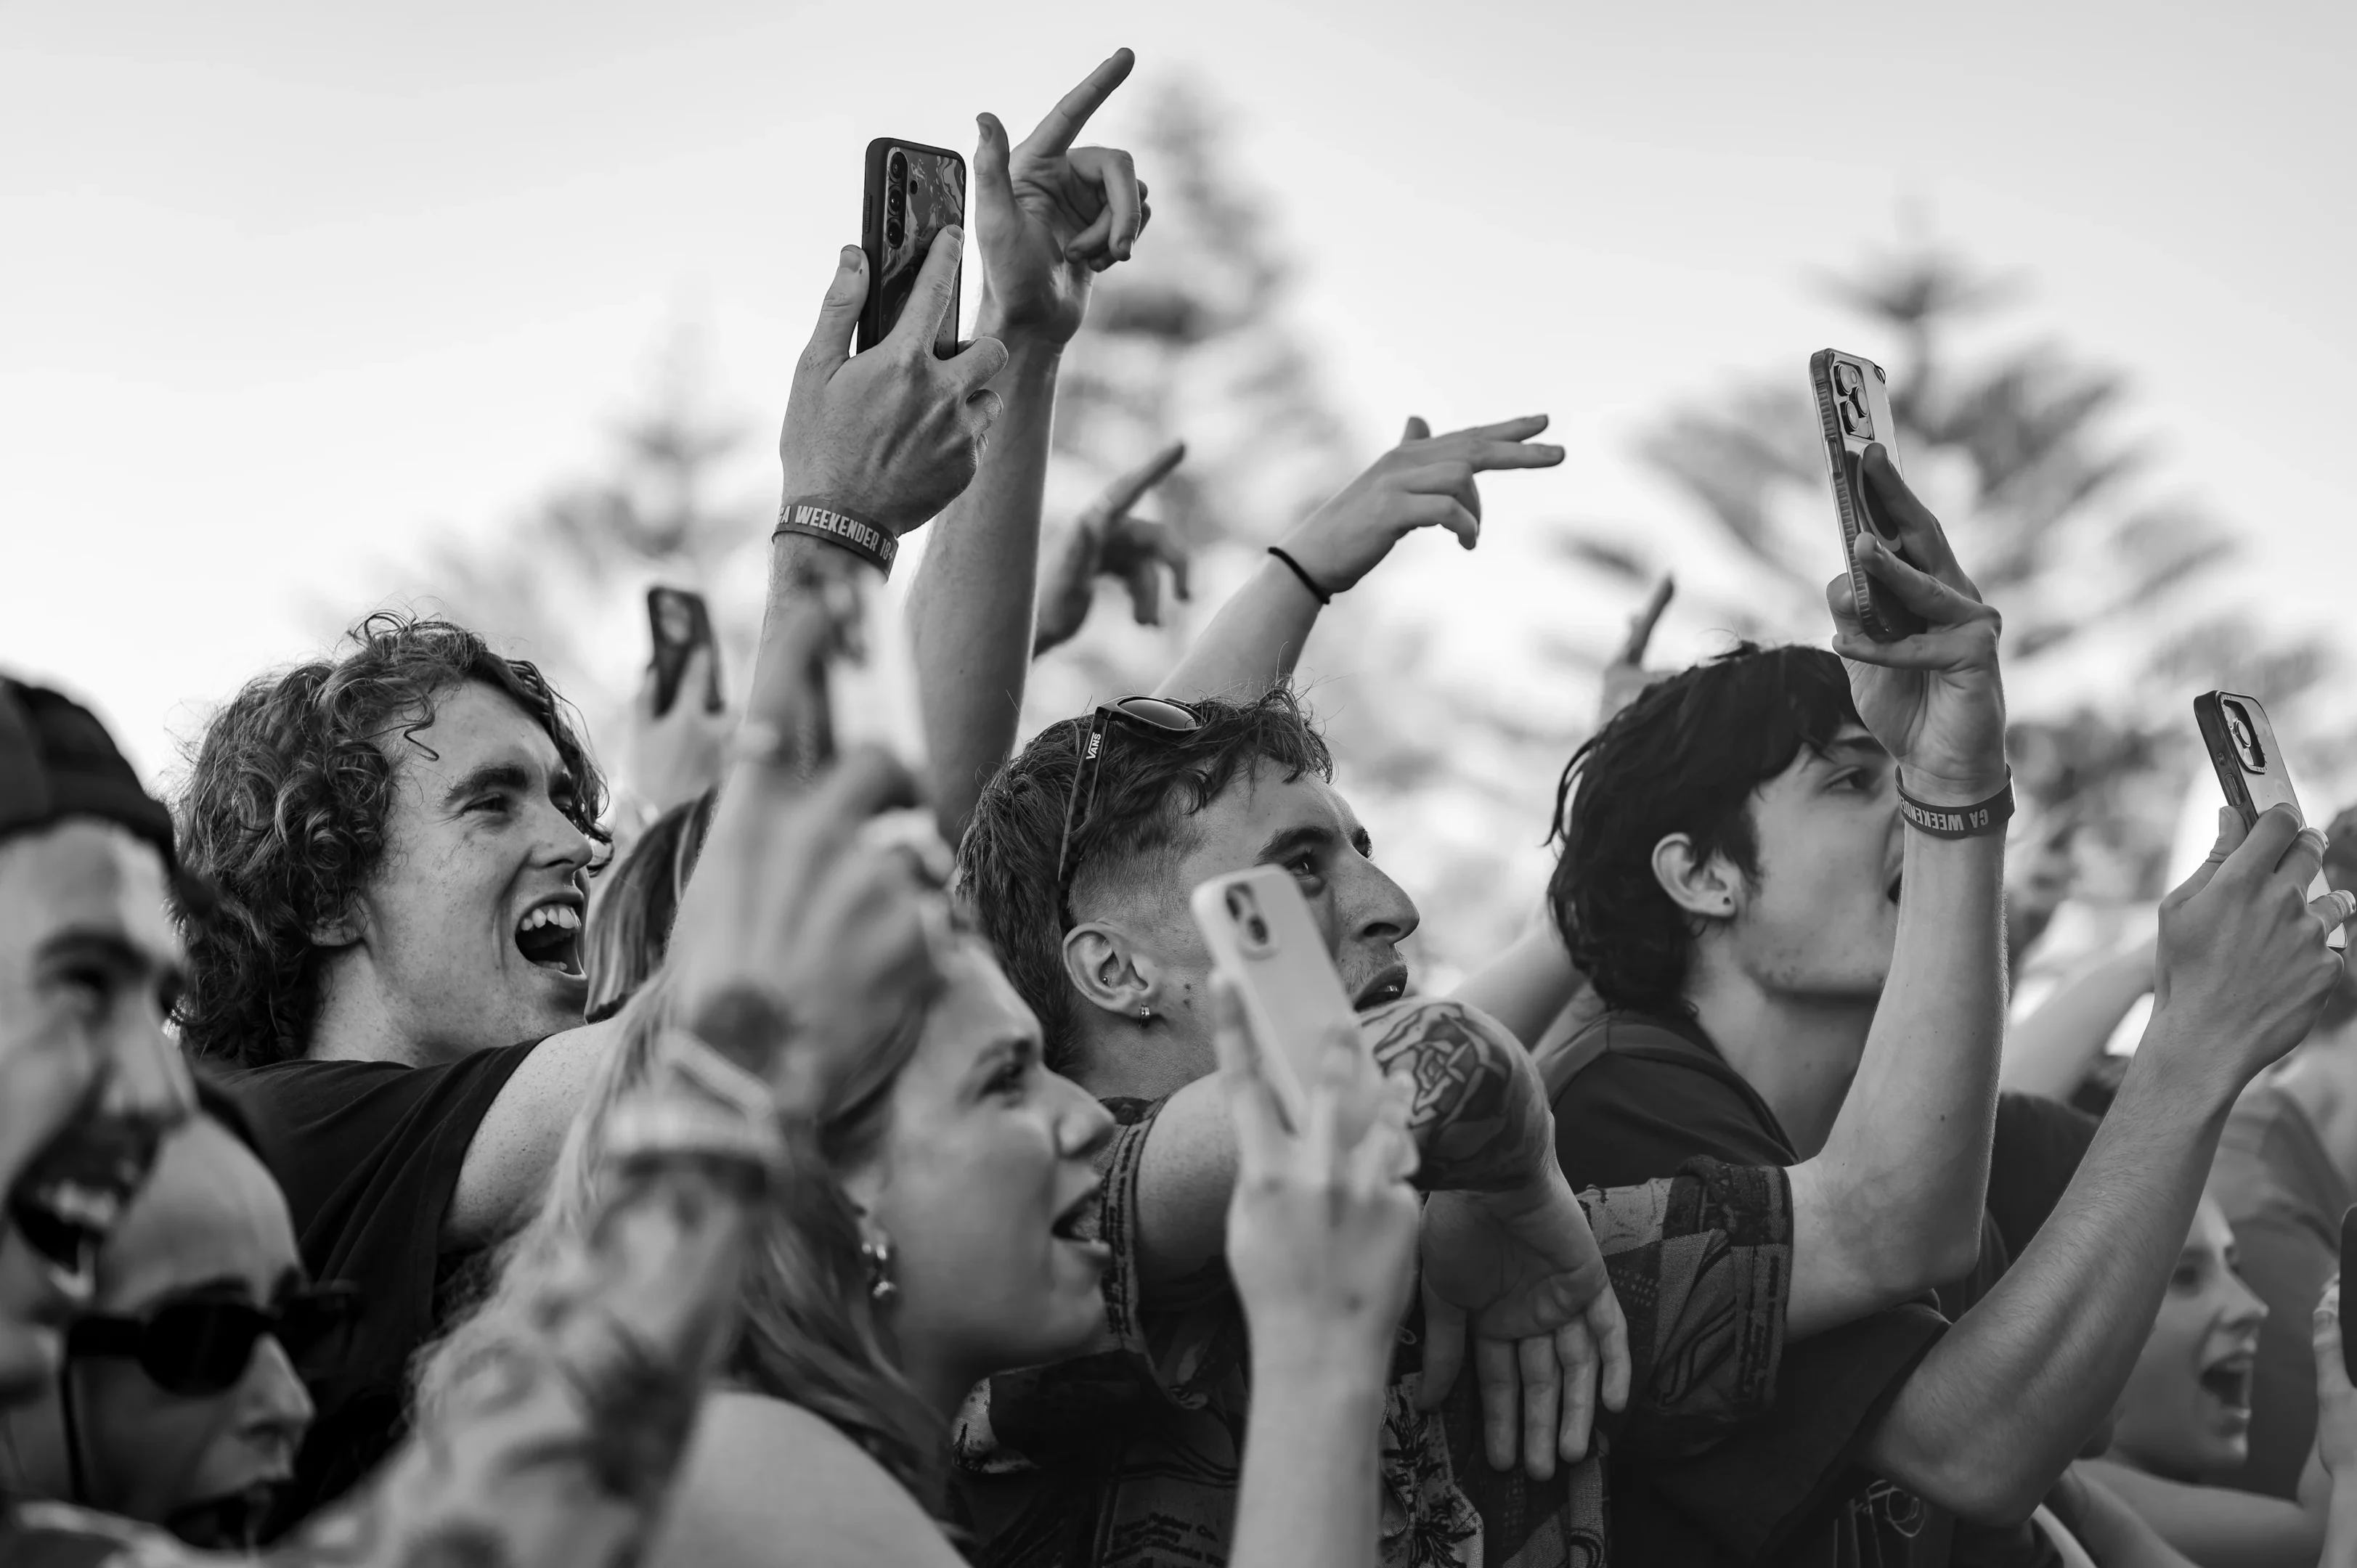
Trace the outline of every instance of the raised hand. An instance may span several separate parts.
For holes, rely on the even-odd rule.
[[[1456,534],[1464,549],[1474,549],[1480,531],[1481,503],[1474,476],[1486,470],[1553,467],[1563,460],[1563,448],[1532,441],[1549,423],[1543,413],[1433,436],[1422,418],[1409,418],[1402,440],[1280,541],[1280,544],[1329,596],[1349,590],[1381,563],[1402,536],[1421,527],[1440,526]]]
[[[2162,901],[2155,973],[2155,1014],[2147,1042],[2201,1069],[2231,1073],[2230,1090],[2237,1090],[2305,1036],[2341,974],[2342,957],[2326,945],[2327,936],[2357,908],[2357,894],[2337,890],[2310,903],[2306,896],[2321,862],[2325,839],[2287,807],[2266,811],[2246,833],[2237,811],[2221,808],[2219,838],[2205,864]]]
[[[1641,694],[1655,677],[1643,667],[1644,656],[1653,631],[1675,592],[1674,577],[1665,575],[1632,619],[1626,639],[1611,662],[1604,669],[1600,684],[1597,722],[1599,728]]]
[[[1416,1196],[1405,1179],[1416,1156],[1405,1132],[1405,1100],[1388,1088],[1349,1028],[1340,1028],[1325,1042],[1301,1131],[1292,1132],[1264,1066],[1265,1043],[1256,1039],[1232,983],[1214,977],[1213,1015],[1222,1085],[1237,1133],[1238,1171],[1228,1214],[1225,1258],[1244,1307],[1257,1359],[1340,1356],[1351,1367],[1382,1376],[1410,1295],[1417,1229]]]
[[[737,750],[699,867],[682,904],[669,952],[678,1015],[698,1035],[770,1082],[783,1107],[814,1104],[823,1087],[929,999],[942,983],[935,956],[949,947],[950,915],[936,871],[864,830],[879,812],[916,801],[916,782],[899,763],[878,748],[853,750],[813,782],[794,746],[812,727],[811,705],[823,683],[818,669],[840,628],[823,600],[812,600],[795,621],[772,628],[765,642]]]
[[[1115,149],[1071,146],[1082,128],[1133,69],[1135,56],[1125,48],[1114,52],[1059,102],[1021,144],[1012,146],[999,119],[987,112],[978,116],[979,140],[974,164],[974,221],[985,272],[981,329],[1009,338],[1022,338],[1059,345],[1071,339],[1084,318],[1092,276],[1127,258],[1150,216],[1146,186],[1137,178],[1130,154]]]
[[[865,255],[857,246],[845,247],[813,336],[797,366],[780,446],[788,499],[826,504],[900,536],[922,525],[966,489],[977,470],[981,443],[998,413],[999,398],[986,385],[1006,362],[1006,349],[993,338],[980,337],[952,359],[940,360],[932,352],[938,328],[952,305],[963,234],[952,227],[936,237],[899,319],[883,342],[853,359],[850,349],[869,284]]]
[[[1166,525],[1132,517],[1132,508],[1184,459],[1185,444],[1173,441],[1138,467],[1120,476],[1076,519],[1060,555],[1042,586],[1035,630],[1034,657],[1070,639],[1086,620],[1097,576],[1110,576],[1124,582],[1138,625],[1160,625],[1161,575],[1167,567],[1178,599],[1188,600],[1189,559],[1186,548]]]
[[[631,794],[652,815],[694,799],[720,780],[725,746],[735,726],[735,716],[725,709],[717,713],[707,710],[703,700],[716,652],[706,644],[691,651],[671,707],[659,714],[655,710],[659,682],[654,667],[650,665],[632,706],[630,746]]]
[[[1859,718],[1902,768],[1908,793],[1938,805],[1975,804],[1998,792],[2005,784],[2005,704],[1997,653],[2001,620],[1961,568],[1939,522],[1907,487],[1884,447],[1869,446],[1862,467],[1881,514],[1894,521],[1905,558],[1869,531],[1861,531],[1854,546],[1857,564],[1928,622],[1924,632],[1880,644],[1867,634],[1857,615],[1847,574],[1827,584],[1827,602],[1837,628],[1832,646],[1845,660]]]

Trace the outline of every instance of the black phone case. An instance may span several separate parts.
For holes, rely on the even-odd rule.
[[[869,287],[857,330],[856,349],[864,352],[888,336],[907,303],[936,233],[952,223],[963,227],[966,184],[965,160],[954,151],[892,138],[878,138],[868,145],[865,159],[862,245],[866,256]],[[891,221],[889,161],[896,151],[909,159],[912,178],[901,188],[911,206],[907,217],[915,218],[914,204],[922,203],[921,224],[909,223],[899,244],[888,239]],[[935,356],[946,360],[957,353],[962,278],[953,278],[951,305],[934,341]]]
[[[1925,630],[1928,624],[1868,575],[1854,560],[1855,541],[1860,531],[1868,531],[1904,557],[1897,534],[1878,518],[1862,471],[1863,452],[1869,440],[1879,443],[1896,457],[1895,429],[1868,426],[1864,439],[1852,434],[1841,414],[1845,397],[1835,386],[1835,364],[1844,362],[1871,372],[1870,394],[1884,424],[1888,424],[1887,380],[1879,367],[1855,355],[1825,349],[1811,356],[1810,371],[1842,536],[1844,564],[1851,583],[1853,601],[1865,631],[1878,642],[1893,642]]]
[[[722,709],[716,647],[705,598],[692,590],[656,586],[648,590],[647,604],[656,679],[655,711],[658,715],[668,713],[676,700],[687,661],[697,648],[714,649],[705,696],[705,711],[716,713]],[[676,636],[666,606],[675,607],[687,622],[688,634],[683,639]]]
[[[2341,1222],[2340,1247],[2340,1273],[2344,1303],[2350,1281],[2357,1276],[2357,1206],[2345,1212]],[[2357,1381],[2357,1336],[2347,1332],[2344,1320],[2342,1341],[2342,1359],[2344,1369],[2353,1383]]]

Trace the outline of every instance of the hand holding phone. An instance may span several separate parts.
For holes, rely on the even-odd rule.
[[[1856,550],[1858,534],[1868,532],[1905,558],[1897,526],[1883,509],[1864,467],[1867,448],[1879,444],[1897,470],[1896,429],[1884,370],[1863,357],[1828,349],[1811,357],[1810,372],[1843,542],[1843,560],[1849,574],[1856,615],[1870,638],[1882,642],[1895,641],[1925,630],[1925,620],[1858,564]]]
[[[2265,811],[2278,806],[2287,807],[2304,826],[2306,822],[2268,716],[2256,697],[2214,690],[2194,699],[2197,725],[2228,804],[2238,813],[2247,832]],[[2311,901],[2327,897],[2332,889],[2320,869],[2308,891]],[[2336,925],[2328,941],[2335,950],[2345,950],[2347,940],[2343,929]]]
[[[1266,1076],[1295,1128],[1304,1126],[1308,1086],[1317,1080],[1323,1042],[1337,1026],[1349,1026],[1356,1038],[1356,1015],[1297,883],[1282,866],[1262,866],[1210,879],[1193,890],[1189,908],[1220,972],[1235,984],[1265,1055]]]
[[[891,138],[878,138],[868,145],[865,160],[863,247],[867,256],[870,289],[859,323],[857,348],[864,352],[889,336],[909,301],[928,255],[945,231],[964,228],[965,161],[956,152]],[[949,303],[935,329],[934,356],[946,360],[956,354],[959,322],[958,279],[953,272],[949,284]]]
[[[649,589],[647,598],[655,684],[653,712],[657,718],[668,713],[679,693],[681,682],[691,658],[699,649],[707,652],[707,678],[702,704],[708,714],[724,711],[719,682],[718,652],[706,602],[702,595],[691,590],[658,585]]]

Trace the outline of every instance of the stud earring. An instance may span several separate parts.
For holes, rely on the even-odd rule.
[[[888,1302],[897,1294],[897,1285],[892,1277],[893,1249],[888,1238],[880,1237],[861,1241],[859,1252],[866,1265],[869,1278],[868,1291],[872,1300],[879,1305]]]
[[[1144,1025],[1151,1021],[1153,1015],[1148,1005],[1141,1004],[1138,1010],[1138,1017],[1140,1024]]]

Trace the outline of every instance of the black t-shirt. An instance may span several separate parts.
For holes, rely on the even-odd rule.
[[[317,1412],[276,1526],[284,1528],[333,1501],[367,1476],[395,1444],[404,1429],[410,1359],[440,1331],[452,1299],[487,1254],[480,1251],[445,1251],[440,1235],[464,1157],[480,1122],[515,1069],[537,1043],[481,1050],[455,1063],[423,1069],[380,1062],[298,1060],[224,1073],[253,1118],[263,1150],[287,1198],[306,1266],[316,1279],[356,1283],[361,1311],[344,1363],[312,1380]]]
[[[2051,1552],[2032,1530],[1959,1530],[1953,1519],[1857,1464],[1862,1442],[1918,1362],[1945,1331],[1949,1319],[1928,1300],[1904,1304],[1787,1347],[1773,1406],[1715,1448],[1674,1469],[1614,1466],[1611,1557],[1620,1563],[1769,1563],[1816,1568],[1923,1567],[1956,1562],[2040,1563]],[[1574,1187],[1628,1185],[1667,1174],[1697,1155],[1740,1165],[1794,1165],[1799,1157],[1773,1112],[1694,1024],[1621,1012],[1603,1017],[1541,1065],[1554,1105],[1559,1159]],[[2035,1138],[2018,1153],[2000,1144],[1995,1162],[2008,1172],[2007,1208],[2040,1219],[2061,1195],[2077,1158],[2061,1166]],[[1942,1307],[1959,1316],[1994,1283],[2009,1260],[2001,1219],[1985,1215],[1981,1256],[1972,1274],[1938,1293]],[[2035,1110],[2013,1115],[2019,1125],[2043,1129],[2050,1120]]]

